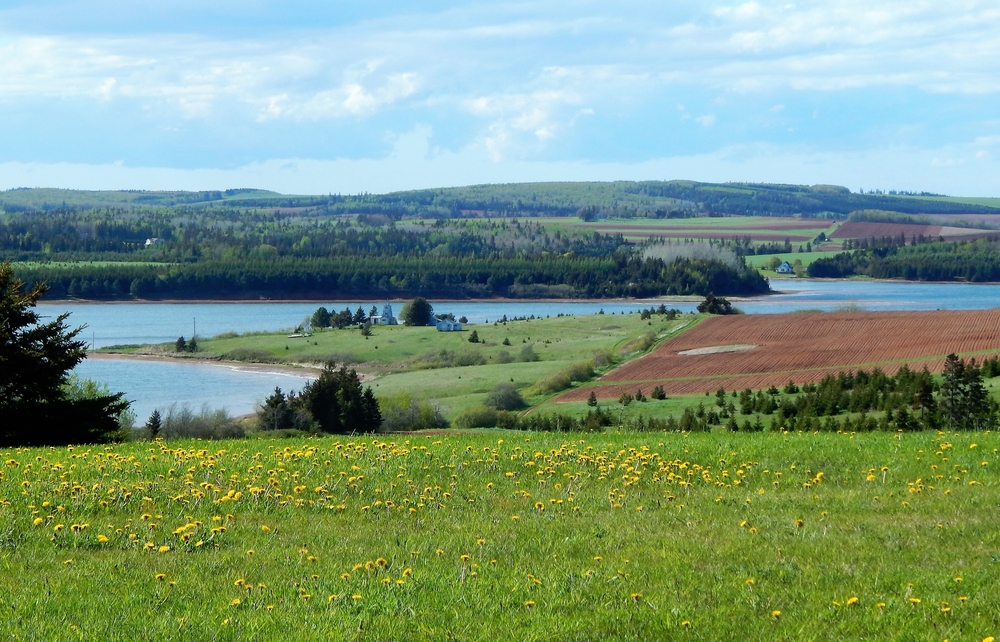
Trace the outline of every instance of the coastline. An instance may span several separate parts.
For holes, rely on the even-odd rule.
[[[187,362],[208,365],[215,365],[237,371],[269,373],[292,374],[300,375],[317,373],[322,370],[321,366],[314,364],[271,364],[249,363],[211,358],[192,356],[179,357],[162,355],[119,353],[88,352],[86,359],[105,360],[128,360],[183,363]]]

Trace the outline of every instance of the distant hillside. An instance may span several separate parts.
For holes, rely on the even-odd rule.
[[[878,210],[914,215],[1000,214],[996,199],[964,199],[931,195],[857,194],[843,187],[824,185],[807,186],[739,183],[716,184],[687,181],[619,181],[615,182],[563,182],[498,184],[408,191],[377,195],[285,195],[263,190],[244,189],[196,192],[114,191],[94,192],[52,189],[19,189],[0,192],[0,209],[8,212],[105,207],[130,208],[151,207],[305,208],[319,214],[380,214],[395,217],[452,218],[472,216],[517,216],[648,217],[657,218],[716,215],[800,216],[842,219],[855,210]]]

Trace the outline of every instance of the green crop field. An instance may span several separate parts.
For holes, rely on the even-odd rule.
[[[0,631],[5,639],[198,640],[293,639],[412,640],[927,639],[980,642],[1000,634],[1000,576],[995,569],[1000,542],[995,511],[1000,499],[997,433],[817,434],[541,434],[492,432],[213,442],[136,442],[118,445],[0,451]]]

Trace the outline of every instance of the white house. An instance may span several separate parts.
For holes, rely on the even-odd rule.
[[[373,316],[369,318],[370,325],[398,325],[397,319],[393,315],[391,304],[387,302],[384,306],[381,315]]]
[[[445,332],[462,331],[462,323],[446,318],[440,318],[434,317],[433,320],[438,331]]]
[[[164,239],[154,237],[152,238],[147,238],[145,242],[145,247],[148,247],[165,243]]]
[[[781,274],[794,274],[794,268],[789,262],[785,261],[780,264],[776,269],[776,273]]]

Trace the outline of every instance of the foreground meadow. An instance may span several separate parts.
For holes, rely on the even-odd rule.
[[[0,451],[0,634],[6,639],[403,639],[832,639],[981,640],[1000,633],[999,439],[996,434],[545,434],[484,432],[370,437],[216,442],[138,442],[122,445]]]

